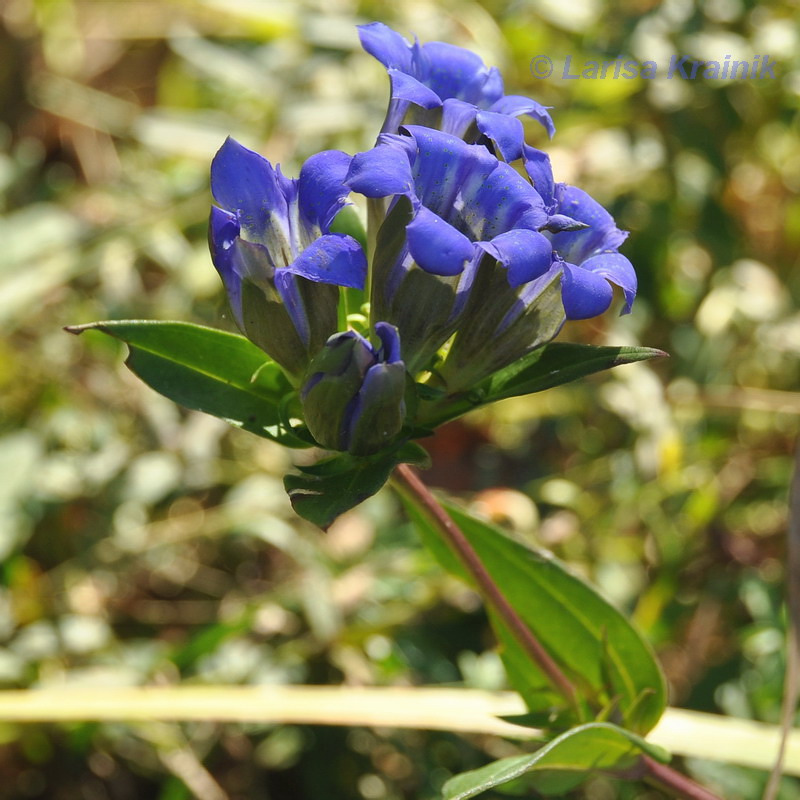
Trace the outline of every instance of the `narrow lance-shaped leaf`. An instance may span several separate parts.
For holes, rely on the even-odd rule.
[[[466,800],[499,786],[510,791],[513,787],[504,785],[514,782],[514,788],[533,790],[539,795],[562,797],[594,774],[601,773],[616,774],[636,779],[643,771],[639,767],[641,756],[647,755],[663,762],[669,761],[669,755],[661,749],[649,744],[631,732],[608,723],[589,723],[567,731],[532,754],[505,758],[478,769],[455,776],[446,783],[443,789],[443,800]]]
[[[293,447],[309,447],[312,443],[304,439],[302,431],[292,432],[287,429],[281,408],[293,390],[280,368],[261,350],[242,336],[189,323],[134,320],[100,322],[68,327],[69,332],[79,334],[87,330],[98,330],[127,344],[130,351],[125,363],[139,378],[161,394],[187,408],[204,412],[224,419],[237,426],[266,438],[271,438]]]
[[[498,529],[445,502],[444,507],[461,529],[496,584],[537,638],[575,685],[581,700],[595,714],[602,713],[637,733],[644,734],[656,724],[666,705],[665,681],[651,649],[620,612],[598,594],[594,588],[572,573],[548,552],[523,545],[510,539]],[[508,668],[509,678],[533,711],[542,711],[552,707],[554,695],[537,666],[532,662],[503,621],[494,613],[491,618],[503,647],[501,653]],[[445,568],[469,580],[461,565],[440,537],[430,518],[404,493],[404,502],[421,535]]]
[[[532,352],[486,379],[471,391],[426,403],[420,410],[417,422],[422,427],[435,427],[479,407],[502,399],[534,393],[568,383],[591,374],[618,366],[667,356],[663,351],[645,347],[608,347],[554,342]]]

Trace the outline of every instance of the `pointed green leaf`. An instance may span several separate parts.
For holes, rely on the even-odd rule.
[[[347,453],[339,453],[310,466],[300,468],[300,475],[285,475],[284,485],[295,510],[302,517],[324,529],[328,528],[338,516],[375,494],[386,482],[395,466],[401,463],[411,463],[421,466],[429,465],[428,453],[420,446],[414,443],[406,443],[367,457],[354,456]]]
[[[666,356],[663,351],[645,347],[610,347],[554,342],[532,352],[481,382],[469,392],[428,403],[426,407],[421,406],[417,421],[422,426],[434,427],[479,407],[499,400],[543,391],[613,367]]]
[[[243,429],[294,447],[307,447],[311,444],[302,438],[303,432],[289,429],[281,412],[283,400],[294,391],[281,369],[264,352],[242,336],[189,323],[135,320],[100,322],[66,328],[70,332],[79,334],[87,330],[98,330],[127,344],[129,349],[126,365],[149,386],[170,399],[190,409],[197,410],[222,418]]]
[[[666,356],[663,351],[645,347],[607,347],[555,342],[531,353],[508,367],[493,374],[488,380],[484,389],[490,402],[501,399],[538,392],[567,383],[588,375],[618,366]]]
[[[650,647],[619,611],[586,582],[572,573],[550,553],[509,539],[501,530],[466,513],[451,504],[443,503],[444,507],[464,533],[494,581],[523,620],[573,683],[589,714],[595,716],[605,709],[609,718],[642,735],[656,724],[666,706],[666,690],[663,676]],[[501,652],[511,682],[533,712],[553,708],[557,699],[545,678],[502,620],[490,611],[490,617],[501,644]],[[410,515],[422,537],[446,569],[469,580],[462,566],[439,535],[436,527],[402,487],[398,487]]]
[[[638,769],[641,756],[646,755],[666,763],[669,759],[669,755],[630,732],[609,723],[588,723],[565,732],[532,754],[505,758],[478,769],[455,776],[446,783],[443,789],[443,800],[467,800],[493,788],[509,783],[525,781],[524,786],[540,795],[562,797],[594,774],[601,773],[617,774],[624,773],[624,777],[638,777],[643,770]]]

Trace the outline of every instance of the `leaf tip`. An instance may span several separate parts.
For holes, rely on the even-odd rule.
[[[656,359],[661,358],[669,358],[672,356],[667,352],[657,348],[637,348],[632,352],[621,352],[615,360],[614,366],[618,366]]]
[[[84,323],[86,324],[75,325],[71,325],[63,326],[63,330],[66,332],[77,336],[81,334],[85,331],[93,327],[96,323]]]

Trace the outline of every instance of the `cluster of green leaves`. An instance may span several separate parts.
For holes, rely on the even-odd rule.
[[[66,328],[74,334],[94,328],[124,342],[129,346],[128,367],[142,380],[163,395],[189,409],[201,411],[223,419],[236,426],[289,447],[313,447],[314,441],[300,420],[291,416],[292,407],[297,407],[297,395],[278,366],[245,337],[188,323],[147,321],[107,321]],[[537,392],[613,366],[650,359],[665,354],[648,347],[601,347],[553,343],[538,350],[486,379],[464,396],[439,396],[428,404],[434,407],[421,432],[411,427],[410,435],[430,436],[432,426],[448,422],[476,408],[503,399]],[[326,529],[337,517],[377,492],[386,482],[398,463],[427,464],[425,450],[401,441],[368,458],[337,454],[317,464],[301,468],[301,475],[288,476],[285,482],[292,504],[301,516]]]
[[[461,775],[445,787],[445,798],[466,798],[529,773],[538,792],[556,795],[578,784],[596,771],[629,772],[639,756],[656,752],[639,738],[656,724],[667,702],[663,677],[650,649],[618,611],[546,553],[514,543],[500,531],[451,506],[448,511],[465,534],[490,575],[536,637],[563,668],[578,689],[576,708],[558,708],[546,679],[499,615],[492,617],[510,680],[526,700],[534,723],[558,730],[578,723],[535,755],[507,759],[468,775]],[[195,325],[177,322],[124,321],[95,323],[67,329],[76,334],[92,328],[125,342],[130,352],[125,364],[148,385],[187,408],[214,415],[248,431],[288,446],[313,443],[303,426],[288,415],[296,394],[278,367],[245,337]],[[419,446],[408,441],[366,458],[338,453],[285,478],[284,483],[296,512],[322,527],[328,527],[336,518],[383,487],[397,463],[427,464],[427,453]],[[556,386],[597,371],[661,354],[653,349],[551,344],[492,376],[464,398],[438,398],[438,422],[449,421],[478,406]],[[437,528],[408,495],[406,504],[410,515],[436,556],[451,570],[469,580],[437,534]]]

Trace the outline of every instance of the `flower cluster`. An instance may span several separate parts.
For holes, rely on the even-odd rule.
[[[525,97],[505,94],[501,75],[467,50],[438,42],[412,43],[379,22],[360,27],[362,46],[387,68],[391,89],[389,109],[374,148],[351,157],[340,151],[324,151],[307,160],[296,180],[287,179],[264,158],[229,139],[213,160],[211,182],[216,203],[211,215],[210,247],[239,328],[282,367],[297,389],[310,435],[323,447],[363,456],[380,450],[415,428],[415,409],[430,392],[453,398],[555,338],[565,321],[590,318],[606,312],[613,300],[613,285],[620,287],[629,313],[638,287],[633,266],[618,250],[626,236],[606,210],[582,190],[555,181],[547,154],[527,144],[520,116],[531,116],[552,136],[555,128],[546,107]],[[369,227],[366,237],[336,224],[351,195],[366,197]]]

